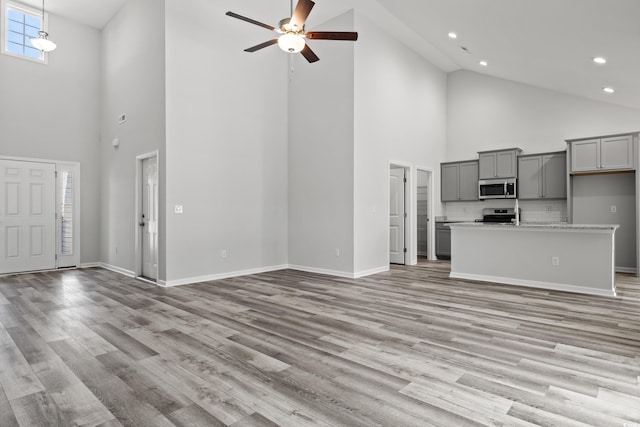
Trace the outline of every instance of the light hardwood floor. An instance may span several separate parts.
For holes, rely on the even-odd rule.
[[[530,426],[640,426],[640,280],[630,275],[618,275],[619,298],[606,298],[448,279],[448,262],[392,268],[389,272],[353,281],[290,270],[166,289],[100,269],[79,270],[0,277],[0,426],[78,425],[185,426]]]

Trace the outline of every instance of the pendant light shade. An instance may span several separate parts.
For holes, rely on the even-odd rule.
[[[39,31],[39,37],[35,38],[35,37],[30,39],[31,44],[38,49],[45,52],[49,52],[55,50],[57,46],[54,42],[48,39],[48,33],[44,31]]]
[[[43,30],[38,32],[39,37],[34,37],[30,39],[31,44],[38,49],[44,52],[49,52],[55,50],[57,46],[54,42],[48,39],[48,33]],[[42,2],[42,27],[44,28],[45,19],[45,15],[44,0]]]

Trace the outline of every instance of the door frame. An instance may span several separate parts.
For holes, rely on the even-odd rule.
[[[427,258],[430,260],[435,260],[435,221],[433,220],[434,194],[434,172],[433,168],[420,166],[416,166],[415,171],[415,186],[413,187],[415,192],[415,202],[414,204],[416,217],[415,238],[415,259],[412,259],[412,265],[417,264],[418,251],[417,250],[417,198],[418,176],[418,172],[420,171],[428,173],[428,184],[429,188],[427,214],[429,220],[427,230],[427,237],[428,241],[427,246]]]
[[[391,169],[401,168],[405,169],[405,176],[407,180],[405,184],[405,212],[406,214],[404,230],[405,234],[405,245],[407,249],[405,256],[405,265],[413,265],[417,263],[417,257],[416,253],[417,245],[417,236],[414,229],[414,225],[417,219],[415,209],[413,209],[414,202],[417,191],[414,184],[414,173],[413,166],[409,163],[399,161],[389,160],[387,166],[386,174],[387,178],[387,197],[386,195],[387,205],[386,213],[387,219],[387,242],[390,242],[390,231],[388,221],[391,208],[390,201],[391,187],[390,189],[389,178]],[[387,265],[390,265],[390,248],[388,243],[386,252],[387,260]]]
[[[139,223],[142,212],[142,205],[143,165],[143,161],[152,158],[156,158],[158,178],[158,196],[156,200],[158,204],[158,216],[160,213],[160,202],[159,198],[160,192],[160,155],[159,150],[156,150],[136,156],[135,181],[135,193],[134,226],[134,258],[135,256],[134,269],[135,277],[147,281],[158,284],[161,282],[160,275],[161,268],[160,263],[161,257],[158,253],[158,267],[157,278],[155,282],[142,277],[142,230]],[[158,227],[158,240],[160,241],[162,237],[160,227]]]

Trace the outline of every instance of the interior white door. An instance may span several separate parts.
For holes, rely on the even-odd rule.
[[[56,268],[56,258],[55,243],[56,239],[55,220],[55,164],[6,160],[0,160],[0,187],[2,191],[0,198],[0,273],[9,273],[51,269]]]
[[[142,236],[142,276],[153,280],[157,280],[158,274],[158,176],[157,157],[152,157],[142,160],[142,207],[141,212],[140,225]]]
[[[392,168],[390,171],[389,181],[390,193],[390,217],[389,221],[390,227],[389,233],[390,239],[389,245],[390,259],[390,263],[401,264],[405,264],[405,172],[405,168]]]

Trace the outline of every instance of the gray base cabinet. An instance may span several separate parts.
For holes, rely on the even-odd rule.
[[[574,140],[570,141],[571,157],[571,172],[596,172],[600,171],[634,169],[634,147],[632,135],[620,135],[607,137],[582,140]]]
[[[474,201],[478,200],[478,161],[466,161],[464,162],[454,162],[441,164],[441,201],[445,202],[454,201]]]
[[[518,199],[567,199],[566,170],[566,152],[556,152],[542,154],[518,156]]]
[[[436,222],[436,257],[439,259],[451,259],[451,229],[443,222]]]

